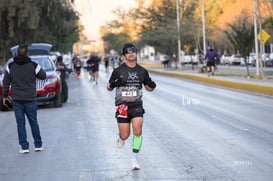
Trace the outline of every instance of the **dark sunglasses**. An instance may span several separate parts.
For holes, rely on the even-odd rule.
[[[126,48],[124,52],[124,54],[136,53],[137,51],[138,50],[134,47],[128,47],[130,48]]]

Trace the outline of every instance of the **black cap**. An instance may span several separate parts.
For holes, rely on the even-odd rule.
[[[128,48],[135,48],[137,51],[137,49],[134,44],[130,43],[125,43],[123,46],[122,50],[122,54],[125,55],[126,52],[124,51]]]

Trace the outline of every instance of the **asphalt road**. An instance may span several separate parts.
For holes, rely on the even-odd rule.
[[[114,92],[107,92],[105,86],[108,78],[101,69],[99,82],[97,86],[88,80],[87,74],[82,74],[80,81],[70,77],[68,82],[69,88],[69,100],[62,108],[40,107],[38,114],[45,150],[39,153],[34,152],[32,146],[29,154],[23,155],[18,153],[19,148],[17,142],[16,127],[13,112],[0,112],[0,181],[27,181],[31,180],[48,181],[99,181],[118,180],[122,181],[141,180],[157,180],[172,181],[176,180],[203,181],[271,181],[273,177],[273,130],[272,113],[273,97],[226,89],[165,76],[152,75],[158,86],[154,92],[145,92],[144,99],[145,111],[143,133],[143,144],[139,157],[142,169],[134,172],[130,168],[131,144],[131,136],[123,149],[116,148],[115,141],[117,137],[117,126],[114,117]],[[29,129],[29,142],[33,142]]]

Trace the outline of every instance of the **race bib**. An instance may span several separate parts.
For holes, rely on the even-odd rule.
[[[123,88],[122,91],[122,97],[133,97],[137,96],[137,92],[138,92],[136,87],[132,87],[134,88]]]

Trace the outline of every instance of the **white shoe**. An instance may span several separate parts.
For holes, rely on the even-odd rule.
[[[131,159],[132,166],[132,170],[140,170],[141,168],[137,160],[138,159],[132,158],[134,159]]]
[[[29,152],[29,150],[27,149],[21,149],[20,148],[19,153],[24,154],[30,153]]]
[[[125,140],[123,140],[120,138],[118,138],[116,142],[117,147],[119,148],[123,148],[125,144]]]
[[[40,152],[44,150],[44,148],[42,147],[38,147],[40,148],[35,148],[34,151],[36,152]]]

